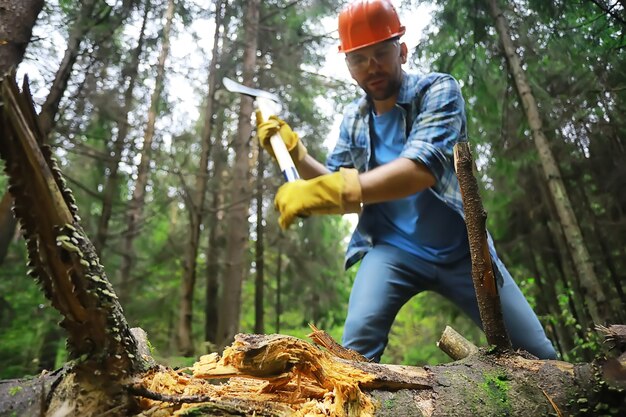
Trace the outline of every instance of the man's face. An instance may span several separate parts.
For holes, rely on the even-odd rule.
[[[353,78],[368,95],[375,100],[385,100],[390,98],[397,94],[400,87],[402,76],[402,72],[401,65],[406,62],[407,50],[405,43],[400,44],[398,40],[390,40],[369,46],[346,54],[346,63]]]

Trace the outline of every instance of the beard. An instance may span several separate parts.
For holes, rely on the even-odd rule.
[[[372,99],[380,101],[389,99],[398,93],[401,83],[401,76],[395,77],[386,73],[375,73],[370,75],[362,81],[358,83],[359,85],[366,93]]]

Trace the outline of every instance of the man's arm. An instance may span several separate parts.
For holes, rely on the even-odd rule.
[[[393,161],[366,172],[359,174],[359,181],[361,186],[362,200],[364,204],[381,202],[400,199],[434,186],[436,182],[435,178],[426,166],[418,162],[402,157]]]
[[[294,161],[298,172],[303,179],[309,179],[314,178],[318,176],[330,173],[330,171],[321,163],[311,156],[312,155],[307,154],[302,160],[298,161]]]
[[[400,199],[436,185],[436,179],[425,165],[406,158],[399,158],[393,161],[366,172],[359,174],[358,178],[361,186],[362,203],[367,204]],[[331,172],[325,166],[309,155],[297,164],[298,171],[303,179],[311,179]]]
[[[360,175],[356,168],[340,168],[338,172],[318,176],[307,181],[299,180],[285,184],[279,188],[275,200],[275,207],[280,211],[279,224],[285,230],[297,216],[316,214],[332,214],[357,213],[361,211],[362,203],[372,203],[402,198],[409,195],[434,185],[435,179],[426,166],[405,158],[401,158]]]

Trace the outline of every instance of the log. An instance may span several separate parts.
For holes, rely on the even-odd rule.
[[[460,360],[478,352],[478,348],[474,344],[470,342],[449,326],[446,326],[440,339],[437,343],[437,346],[445,353],[454,360]]]
[[[626,376],[619,381],[605,379],[603,363],[571,364],[560,361],[530,359],[514,354],[498,354],[482,349],[462,360],[442,365],[423,367],[388,365],[341,359],[301,339],[282,335],[237,335],[236,340],[220,357],[216,353],[201,357],[192,368],[175,370],[159,366],[136,376],[125,384],[126,397],[120,402],[109,401],[105,407],[68,415],[171,416],[336,416],[464,416],[623,415],[626,411]],[[29,387],[38,386],[41,378],[48,378],[45,399],[34,408],[46,411],[34,415],[53,416],[65,410],[76,410],[75,403],[86,403],[99,398],[95,387],[80,384],[69,371],[52,384],[48,376],[30,380]],[[20,404],[42,397],[41,392],[23,387]],[[0,415],[7,415],[17,409],[0,400]],[[0,399],[9,398],[8,384],[0,384]],[[32,415],[32,409],[15,415]]]
[[[245,401],[250,415],[263,416],[293,415],[298,416],[425,416],[560,415],[575,415],[602,408],[624,411],[624,389],[601,382],[600,364],[585,364],[575,365],[564,362],[529,359],[511,353],[503,355],[481,350],[463,360],[444,365],[425,367],[386,365],[342,359],[304,341],[285,335],[237,335],[236,340],[220,357],[215,353],[201,357],[191,370],[193,375],[188,375],[188,370],[179,371],[165,370],[153,373],[141,382],[145,387],[157,387],[160,392],[169,395],[177,391],[177,379],[184,378],[185,394],[193,396],[173,406],[170,397],[158,399],[156,392],[144,399],[143,407],[197,416],[211,416],[220,401]],[[207,404],[195,404],[198,395],[206,395]],[[214,378],[227,378],[227,382],[219,384],[208,382]],[[260,404],[265,404],[265,409],[259,410]]]

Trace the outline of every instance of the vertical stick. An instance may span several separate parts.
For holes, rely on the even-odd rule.
[[[471,256],[472,268],[472,278],[477,298],[480,315],[486,337],[489,344],[494,345],[501,350],[511,349],[511,344],[505,327],[491,259],[489,251],[485,224],[487,215],[484,210],[478,190],[478,185],[473,173],[473,161],[468,142],[463,142],[455,145],[454,150],[454,157],[455,169],[459,182],[463,202]]]

